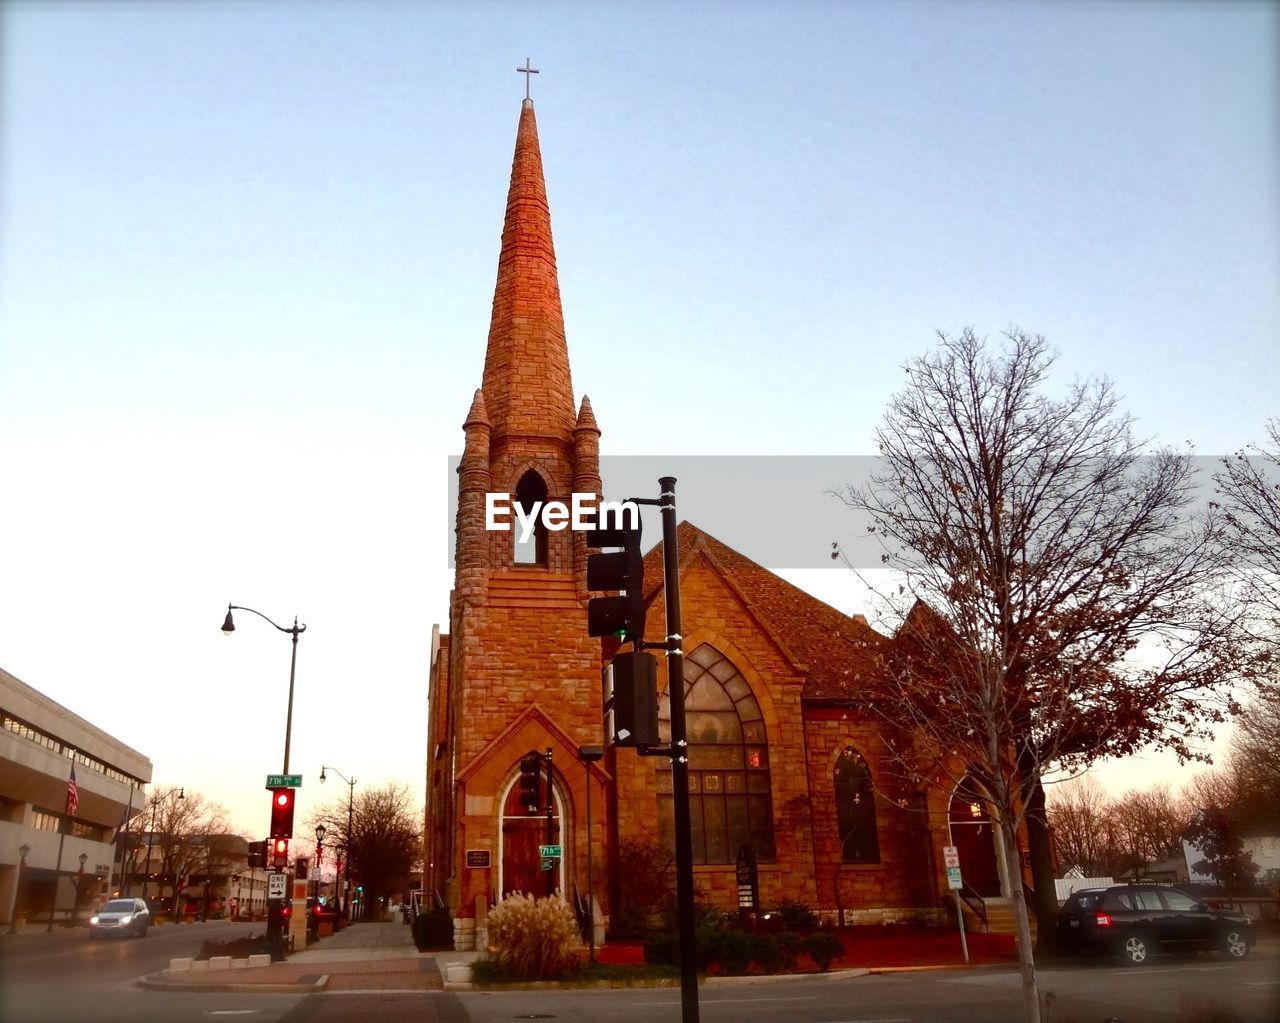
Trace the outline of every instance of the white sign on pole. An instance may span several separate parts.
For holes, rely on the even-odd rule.
[[[272,873],[268,875],[268,899],[273,900],[281,900],[286,897],[287,887],[287,875],[284,873]]]
[[[321,881],[321,876],[320,867],[314,866],[310,868],[309,880],[314,881]]]
[[[960,865],[957,846],[947,846],[943,848],[944,858],[944,865],[948,868],[958,868]]]

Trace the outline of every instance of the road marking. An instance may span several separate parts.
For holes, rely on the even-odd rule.
[[[262,1010],[250,1009],[239,1009],[235,1010],[212,1010],[207,1012],[208,1015],[243,1015],[259,1013]]]

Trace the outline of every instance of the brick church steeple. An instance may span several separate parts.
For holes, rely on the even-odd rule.
[[[433,748],[428,797],[433,884],[463,908],[464,928],[474,927],[476,898],[573,885],[585,869],[586,823],[577,810],[586,800],[586,777],[576,759],[579,747],[601,741],[601,644],[586,635],[585,543],[579,532],[541,528],[532,542],[519,543],[515,531],[493,531],[486,526],[486,495],[504,494],[527,507],[534,501],[570,502],[573,492],[600,494],[599,429],[588,399],[575,408],[545,183],[532,101],[525,98],[519,118],[482,379],[464,421],[465,444],[459,470],[456,559],[448,635],[441,637],[430,690]],[[514,785],[522,756],[554,749],[555,805],[554,843],[564,844],[564,856],[554,871],[541,871],[537,847],[547,842],[545,819],[526,818]],[[592,826],[599,844],[609,816],[604,808]],[[488,853],[485,867],[468,864],[463,854],[484,851]],[[459,933],[460,948],[483,939]]]
[[[496,442],[508,436],[548,436],[569,439],[575,423],[573,394],[547,197],[533,103],[525,98],[519,119],[484,369],[482,388]]]

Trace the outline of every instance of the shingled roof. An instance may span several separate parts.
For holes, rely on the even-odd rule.
[[[867,683],[878,675],[878,653],[890,640],[870,627],[861,616],[849,616],[801,590],[687,521],[679,523],[677,535],[682,569],[695,557],[703,556],[715,567],[748,608],[806,676],[803,699],[824,702],[857,699]],[[663,586],[663,552],[661,542],[645,555],[646,603],[652,602]]]

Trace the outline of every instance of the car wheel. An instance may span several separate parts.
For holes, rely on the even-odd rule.
[[[1223,935],[1221,943],[1221,951],[1226,958],[1238,960],[1244,958],[1248,955],[1249,949],[1245,936],[1236,930],[1229,930]]]
[[[1145,964],[1149,957],[1149,950],[1147,942],[1141,936],[1133,935],[1124,940],[1121,950],[1123,957],[1132,963],[1138,965]]]

